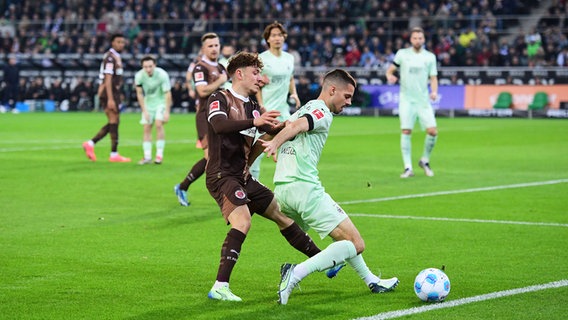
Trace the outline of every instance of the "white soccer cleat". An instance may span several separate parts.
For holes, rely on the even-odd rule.
[[[238,302],[242,301],[242,299],[231,292],[231,291],[228,286],[223,286],[217,289],[212,288],[209,292],[208,294],[208,298],[215,300],[227,301]]]
[[[152,160],[150,159],[142,158],[138,163],[139,165],[143,165],[152,163]]]
[[[289,298],[293,290],[298,284],[298,283],[295,277],[293,277],[293,270],[296,265],[294,264],[286,263],[281,266],[281,281],[278,293],[279,297],[278,303],[282,305],[286,305]]]
[[[406,178],[413,177],[414,175],[413,171],[409,168],[406,168],[402,174],[401,173],[400,178]]]
[[[368,286],[372,293],[382,293],[386,292],[393,291],[399,283],[399,282],[398,278],[394,277],[393,278],[387,279],[381,279],[376,283],[370,283],[369,286]]]
[[[426,176],[431,177],[435,176],[434,175],[434,173],[430,167],[428,162],[423,162],[425,161],[420,160],[418,164],[424,171]]]

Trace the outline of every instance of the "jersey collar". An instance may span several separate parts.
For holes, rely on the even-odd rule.
[[[247,97],[245,97],[235,92],[232,88],[233,87],[227,89],[232,93],[232,95],[241,100],[245,102],[249,102],[249,98]]]
[[[112,54],[118,57],[122,56],[120,54],[120,53],[113,48],[110,48],[110,52],[114,53]]]
[[[216,61],[212,61],[207,58],[206,55],[202,55],[202,59],[201,60],[206,63],[212,66],[217,66],[218,64],[218,62]]]

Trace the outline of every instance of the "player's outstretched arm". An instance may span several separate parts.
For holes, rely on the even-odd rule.
[[[278,148],[285,142],[291,139],[300,133],[309,131],[309,123],[307,117],[301,117],[294,121],[287,124],[285,128],[281,131],[270,141],[264,141],[263,143],[264,151],[268,157],[272,156],[275,161]]]

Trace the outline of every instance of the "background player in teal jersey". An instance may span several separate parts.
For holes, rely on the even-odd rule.
[[[422,129],[426,129],[426,134],[423,154],[418,164],[424,170],[426,175],[430,177],[434,175],[429,163],[430,155],[436,143],[437,137],[437,127],[433,109],[429,100],[435,101],[438,96],[438,87],[436,59],[435,55],[424,48],[425,37],[422,28],[412,28],[410,36],[411,47],[398,50],[395,56],[393,63],[386,72],[387,81],[394,84],[398,79],[394,74],[398,67],[400,78],[399,111],[400,126],[402,131],[401,138],[401,149],[404,166],[404,171],[401,175],[401,179],[414,176],[411,155],[411,134],[417,118],[420,122]],[[428,93],[428,80],[430,80],[430,93]]]
[[[279,304],[286,304],[293,289],[301,280],[311,273],[328,269],[347,261],[364,281],[373,293],[392,291],[399,282],[397,278],[381,279],[370,271],[361,255],[365,247],[364,241],[356,227],[344,211],[325,191],[319,179],[317,166],[331,126],[333,115],[341,112],[345,106],[349,106],[355,90],[356,82],[352,76],[344,70],[336,69],[326,74],[323,80],[322,91],[317,99],[310,101],[291,116],[289,124],[271,140],[263,143],[267,156],[275,156],[279,150],[274,180],[275,186],[274,193],[283,213],[295,220],[304,230],[313,228],[323,240],[328,235],[336,241],[322,251],[297,265],[286,263],[281,266],[281,282],[279,292]],[[333,277],[336,273],[328,273],[328,277]]]
[[[156,60],[151,56],[144,56],[141,60],[142,69],[135,74],[135,82],[137,98],[139,104],[142,111],[142,118],[140,122],[144,126],[143,143],[143,159],[139,160],[139,164],[147,164],[152,162],[152,128],[155,123],[156,129],[156,156],[154,162],[157,164],[162,164],[165,145],[165,132],[164,125],[169,119],[172,100],[171,93],[171,83],[168,73],[163,69],[156,66]]]
[[[261,90],[256,94],[257,102],[267,110],[276,110],[280,112],[279,121],[286,121],[290,116],[290,108],[288,104],[288,94],[295,102],[296,109],[300,107],[301,103],[297,94],[295,82],[293,77],[294,67],[294,56],[284,51],[283,50],[287,34],[283,25],[277,22],[273,22],[264,29],[263,36],[269,49],[259,54],[259,56],[264,65],[262,72],[264,85]],[[250,170],[252,175],[258,179],[260,175],[260,165],[262,157],[258,157],[251,166]]]

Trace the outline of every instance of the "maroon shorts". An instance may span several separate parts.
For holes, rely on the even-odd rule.
[[[206,185],[209,192],[216,201],[220,208],[224,218],[228,223],[228,217],[238,206],[247,205],[251,214],[257,213],[262,214],[264,213],[274,198],[273,192],[255,179],[250,178],[245,182],[240,178],[231,176],[227,177],[220,177],[214,173],[206,176]]]
[[[107,107],[108,102],[108,98],[105,96],[99,99],[100,106],[102,110],[105,110]],[[118,111],[120,103],[121,103],[121,98],[120,94],[113,94],[113,100],[114,100]]]

